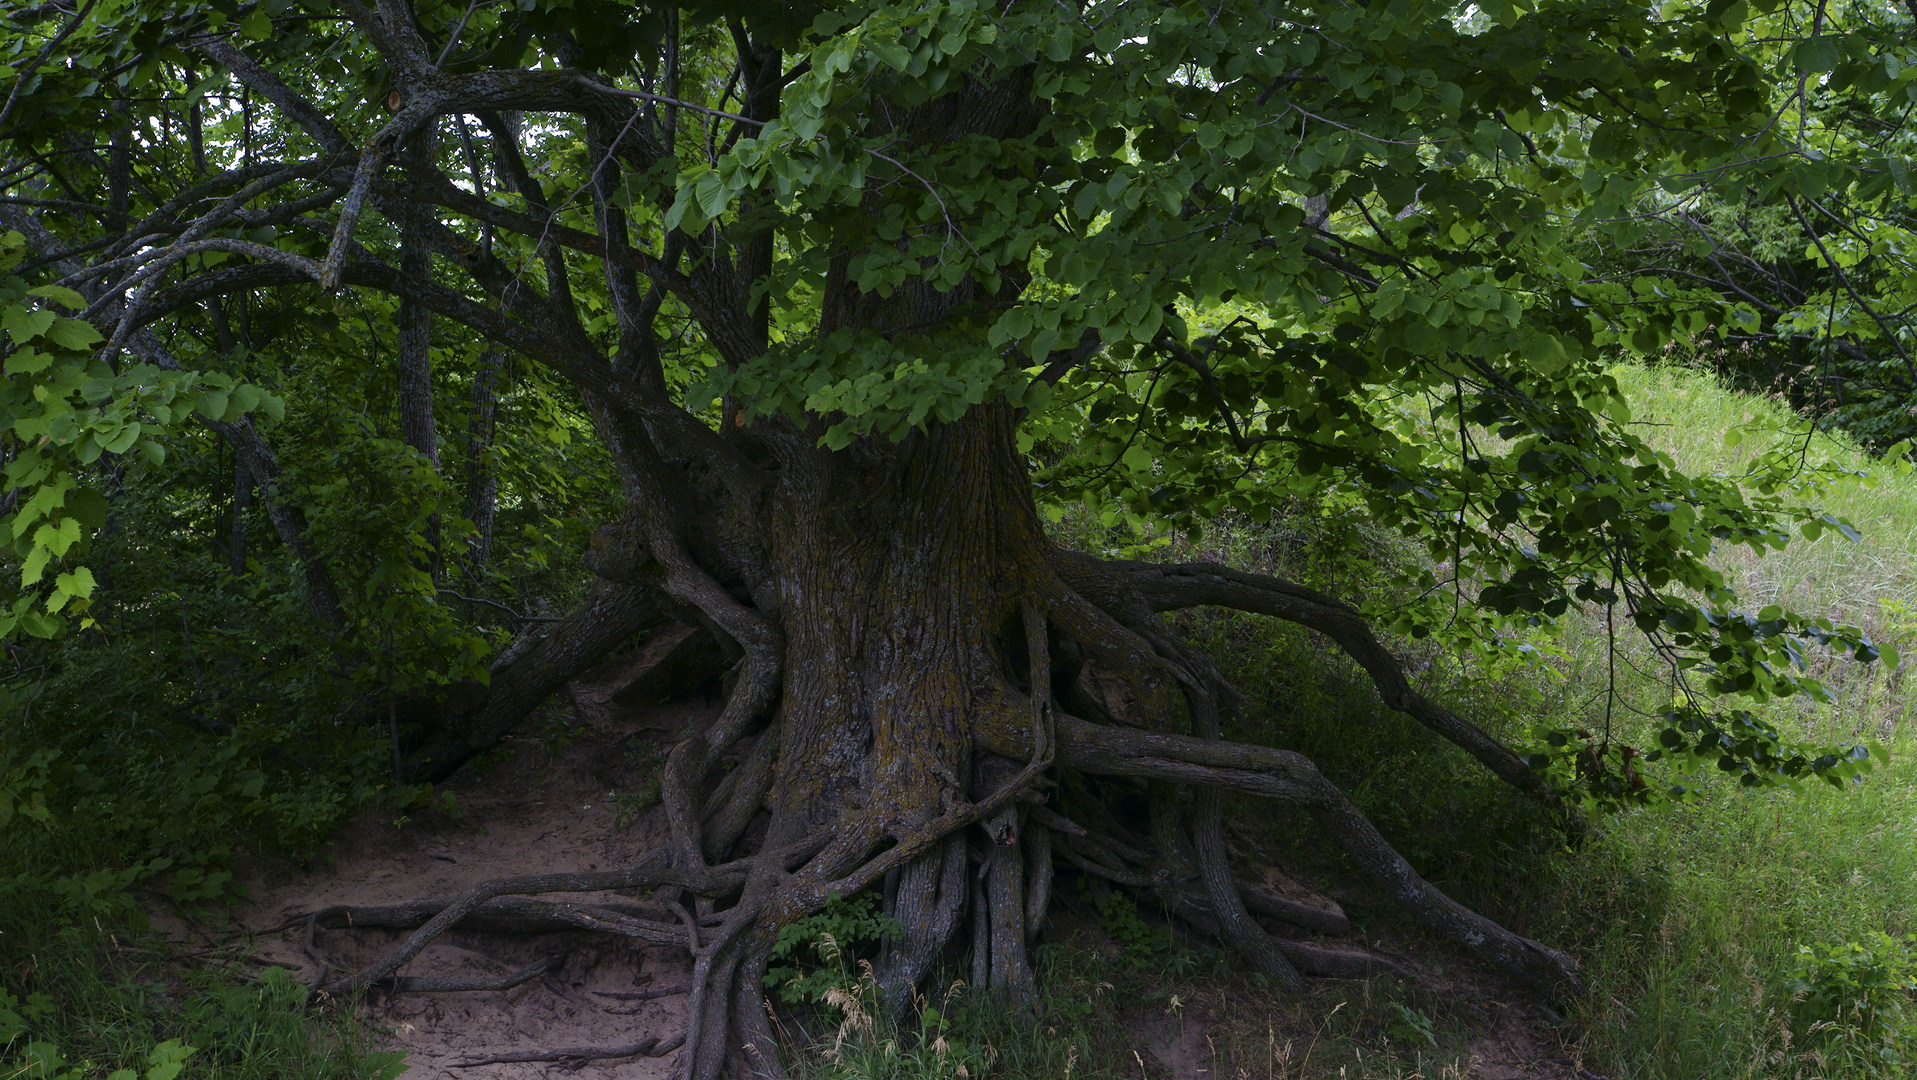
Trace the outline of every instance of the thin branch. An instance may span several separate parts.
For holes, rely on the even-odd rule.
[[[641,91],[627,90],[589,81],[585,84],[593,89],[603,93],[681,108],[708,115],[732,120],[757,127],[764,127],[767,122],[758,120],[736,113],[710,108],[679,99]]]
[[[24,67],[5,103],[4,107],[0,107],[0,126],[4,124],[16,104],[22,88],[35,74],[41,63],[75,31],[83,24],[98,0],[87,0],[86,4],[77,12],[70,23],[49,40],[32,62]]]

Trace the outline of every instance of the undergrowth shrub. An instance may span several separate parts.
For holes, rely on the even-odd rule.
[[[1911,1060],[1912,1047],[1917,1047],[1917,955],[1917,935],[1897,937],[1878,932],[1856,941],[1830,945],[1800,945],[1795,963],[1783,985],[1789,995],[1795,1031],[1804,1042],[1827,1044],[1844,1037],[1870,1045],[1880,1062],[1900,1064]]]
[[[174,949],[148,932],[148,911],[162,908],[201,918],[241,894],[234,860],[248,855],[305,860],[347,814],[378,800],[405,806],[430,792],[394,783],[385,732],[350,722],[351,689],[291,653],[308,646],[325,655],[302,616],[224,573],[167,579],[168,559],[155,556],[156,565],[107,580],[93,610],[96,625],[56,640],[29,642],[8,652],[15,670],[0,673],[0,992],[15,1002],[0,1041],[0,1075],[92,1080],[125,1069],[138,1079],[169,1064],[148,1059],[170,1040],[198,1049],[182,1076],[355,1078],[374,1074],[357,1037],[310,1023],[272,980],[234,984],[241,971],[207,976],[172,958]],[[219,1056],[228,1045],[251,1046],[248,1063]],[[254,1018],[234,1029],[241,1004]]]
[[[903,926],[895,919],[875,911],[876,896],[868,890],[851,897],[831,897],[823,910],[783,927],[770,953],[772,961],[763,980],[766,987],[775,989],[787,1005],[816,1005],[852,991],[861,980],[856,970],[880,944],[903,935]]]

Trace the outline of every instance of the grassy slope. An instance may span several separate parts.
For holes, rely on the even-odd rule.
[[[1905,672],[1887,673],[1853,664],[1829,662],[1822,673],[1836,700],[1829,706],[1775,703],[1766,712],[1784,731],[1827,741],[1880,739],[1890,747],[1893,761],[1854,790],[1750,793],[1719,784],[1700,803],[1668,811],[1635,812],[1609,822],[1565,887],[1628,917],[1582,920],[1567,894],[1559,933],[1581,940],[1597,981],[1633,1010],[1606,1005],[1593,1018],[1592,1048],[1611,1064],[1613,1080],[1638,1077],[1859,1076],[1893,1068],[1841,1039],[1823,1046],[1789,1045],[1781,984],[1801,944],[1860,940],[1870,931],[1909,933],[1917,905],[1917,743],[1907,722],[1914,701]],[[1863,529],[1865,540],[1854,544],[1833,533],[1759,560],[1741,552],[1725,561],[1752,608],[1771,602],[1827,612],[1907,649],[1917,627],[1908,613],[1917,596],[1917,481],[1890,477],[1869,489],[1855,485],[1830,492],[1821,503]],[[1779,433],[1804,426],[1775,404],[1721,391],[1710,379],[1691,372],[1626,368],[1618,372],[1642,423],[1655,424],[1648,437],[1693,471],[1734,471],[1756,448],[1725,446],[1724,430],[1752,423]],[[1559,700],[1567,707],[1603,675],[1597,638],[1585,636]],[[1811,453],[1883,473],[1852,447],[1819,436]],[[1658,690],[1649,680],[1632,679],[1635,695],[1654,707]]]

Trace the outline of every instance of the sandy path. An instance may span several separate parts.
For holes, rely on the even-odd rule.
[[[307,872],[287,871],[248,879],[252,900],[236,912],[248,928],[261,932],[298,915],[332,905],[386,905],[451,895],[492,877],[625,866],[663,839],[666,827],[655,809],[616,830],[613,791],[643,788],[666,744],[689,726],[703,726],[717,711],[695,693],[688,701],[646,708],[608,708],[610,672],[597,681],[574,685],[569,720],[570,743],[551,755],[538,736],[523,736],[514,761],[454,781],[459,820],[434,813],[396,827],[390,813],[364,816],[343,828]],[[630,1045],[653,1036],[672,1038],[682,1029],[685,1000],[679,993],[637,1003],[595,995],[593,991],[633,992],[683,985],[691,969],[683,951],[642,945],[611,935],[576,932],[516,936],[456,931],[439,939],[400,972],[412,976],[498,977],[556,952],[569,951],[562,968],[503,992],[372,995],[369,1015],[392,1049],[407,1051],[408,1080],[512,1080],[549,1075],[561,1067],[547,1062],[457,1068],[467,1058],[562,1048]],[[405,935],[393,930],[337,930],[318,933],[318,950],[337,968],[360,968],[394,947]],[[667,1076],[677,1053],[660,1058],[634,1058],[588,1064],[569,1076],[626,1080]],[[263,936],[254,954],[291,965],[300,980],[311,981],[317,968],[302,947],[302,931]],[[603,893],[553,896],[630,904],[632,897]]]

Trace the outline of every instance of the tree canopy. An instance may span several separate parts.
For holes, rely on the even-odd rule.
[[[704,626],[729,668],[724,714],[673,752],[665,784],[674,842],[631,869],[482,888],[435,917],[392,959],[340,985],[371,986],[472,909],[513,893],[669,886],[724,917],[700,961],[687,1075],[756,1068],[757,987],[773,936],[832,897],[887,880],[906,929],[886,986],[922,979],[968,909],[966,830],[987,829],[989,898],[970,925],[992,981],[1027,993],[1026,924],[1043,916],[1053,839],[1021,800],[1032,785],[1062,782],[1080,816],[1107,797],[1063,774],[1139,779],[1152,811],[1078,862],[1144,883],[1282,982],[1297,974],[1235,892],[1218,830],[1224,790],[1302,802],[1414,915],[1546,988],[1576,984],[1575,965],[1432,890],[1297,754],[1218,741],[1218,717],[1242,706],[1230,683],[1156,613],[1213,604],[1296,621],[1330,636],[1371,674],[1383,696],[1537,799],[1629,803],[1672,793],[1639,759],[1711,764],[1754,785],[1856,776],[1866,749],[1791,745],[1737,703],[1823,693],[1803,660],[1815,648],[1878,660],[1888,649],[1813,612],[1744,609],[1711,554],[1855,529],[1809,505],[1836,473],[1800,451],[1764,453],[1742,477],[1688,475],[1638,435],[1606,364],[1714,340],[1856,364],[1864,419],[1890,444],[1909,388],[1909,14],[1882,5],[1725,2],[1003,4],[955,2],[650,6],[606,0],[427,2],[60,0],[10,12],[0,32],[14,72],[0,116],[0,312],[10,565],[0,629],[19,640],[105,633],[109,612],[138,610],[136,558],[193,531],[247,604],[277,605],[298,668],[349,716],[388,725],[400,771],[435,780],[494,743],[557,686],[671,617]],[[1512,749],[1411,688],[1382,633],[1435,639],[1494,664],[1533,662],[1536,637],[1578,604],[1652,639],[1674,682],[1659,748],[1558,731]],[[1231,568],[1090,557],[1051,545],[1039,525],[1068,504],[1161,532],[1345,506],[1429,549],[1417,599],[1355,603]],[[1086,665],[1118,673],[1125,706],[1085,693]],[[521,614],[538,594],[577,603],[567,616]],[[255,491],[273,536],[244,538]],[[853,778],[897,800],[882,811],[852,792]]]

